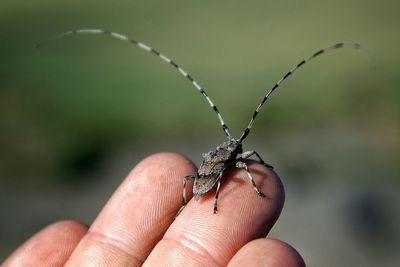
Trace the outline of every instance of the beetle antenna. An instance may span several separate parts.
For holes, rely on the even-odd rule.
[[[333,45],[319,50],[307,58],[301,61],[295,66],[288,71],[281,79],[277,81],[273,87],[267,93],[264,97],[263,99],[254,112],[250,121],[247,127],[244,131],[241,136],[238,140],[241,143],[248,135],[258,114],[262,108],[264,104],[269,97],[274,91],[276,89],[281,85],[281,83],[297,70],[308,62],[317,57],[331,50],[332,50],[345,47],[351,47],[355,49],[359,49],[360,45],[356,43],[346,44],[348,43],[344,43],[340,42],[342,43],[337,43]]]
[[[172,60],[168,57],[154,49],[143,43],[130,38],[124,35],[115,32],[109,31],[102,29],[76,29],[74,30],[66,31],[51,38],[46,41],[39,44],[36,46],[39,47],[43,45],[43,44],[53,40],[72,35],[83,34],[107,35],[112,37],[123,41],[128,42],[142,49],[155,55],[160,58],[171,66],[179,72],[183,76],[192,83],[192,84],[206,99],[209,104],[216,114],[220,122],[222,128],[226,136],[231,140],[232,138],[230,130],[224,121],[221,114],[216,106],[209,97],[205,91],[191,75],[179,66]]]

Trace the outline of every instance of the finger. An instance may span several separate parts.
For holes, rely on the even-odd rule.
[[[180,155],[168,153],[160,153],[147,158],[137,165],[115,192],[90,228],[86,236],[82,240],[68,262],[69,266],[85,266],[85,264],[100,266],[134,266],[141,265],[152,249],[161,238],[173,220],[182,203],[183,176],[195,173],[195,167],[190,161]]]
[[[36,234],[18,248],[1,266],[5,267],[28,266],[63,266],[80,240],[87,230],[87,226],[73,221],[61,221],[48,226]]]
[[[278,267],[305,267],[305,263],[300,255],[294,248],[287,244],[281,241],[272,239],[267,239],[263,238],[261,239],[254,240],[247,244],[238,251],[231,260],[228,265],[228,267],[253,266]]]
[[[282,208],[284,200],[284,194],[283,187],[279,179],[273,171],[253,162],[249,164],[250,172],[253,176],[257,185],[265,194],[267,198],[261,198],[253,189],[245,171],[234,169],[226,174],[221,188],[217,214],[213,214],[214,190],[197,202],[193,198],[168,230],[163,238],[157,245],[146,261],[147,266],[156,266],[161,260],[165,265],[180,266],[225,266],[237,251],[244,245],[252,240],[266,235],[278,217]]]

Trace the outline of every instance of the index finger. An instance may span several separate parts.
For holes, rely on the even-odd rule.
[[[226,266],[229,261],[240,248],[250,241],[266,235],[279,216],[284,203],[284,192],[283,187],[277,175],[271,170],[260,164],[253,162],[249,164],[249,169],[257,185],[265,194],[267,198],[261,198],[253,189],[245,171],[234,169],[226,174],[222,182],[218,205],[218,213],[213,215],[213,206],[215,191],[211,192],[198,201],[192,199],[174,222],[149,256],[145,263],[146,266],[156,266],[161,261],[168,266]]]
[[[159,153],[146,158],[135,167],[109,200],[75,250],[66,266],[140,266],[150,253],[152,249],[162,237],[174,218],[182,203],[182,181],[184,176],[195,172],[195,166],[187,159],[179,155],[171,153]]]

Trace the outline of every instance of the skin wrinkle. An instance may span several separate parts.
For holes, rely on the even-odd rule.
[[[214,255],[213,258],[229,258],[229,255],[240,249],[239,245],[244,237],[247,241],[249,241],[255,238],[260,237],[265,233],[265,231],[261,221],[254,223],[247,221],[250,219],[238,220],[241,216],[236,207],[230,215],[229,217],[212,215],[212,221],[206,221],[211,218],[205,218],[199,213],[194,213],[187,215],[188,217],[186,221],[196,221],[196,228],[192,228],[188,229],[184,227],[183,232],[190,231],[190,235],[184,235],[186,236],[190,236],[189,240],[195,240],[193,236],[202,237],[203,241],[197,240],[197,244],[213,244],[212,246],[219,247],[220,253],[226,256],[216,255],[211,250],[209,254]],[[243,232],[243,224],[247,224],[259,230],[254,232],[251,236],[245,237],[247,233]],[[182,235],[182,229],[178,228],[168,233],[165,237],[172,236],[177,236],[179,239]],[[221,220],[226,220],[230,221],[230,226],[226,229],[226,223],[221,224]],[[255,213],[259,208],[253,207]],[[212,245],[201,245],[206,248]],[[219,214],[222,215],[223,211]],[[248,206],[245,203],[244,206]],[[179,220],[177,223],[181,223]],[[237,206],[242,206],[242,204]],[[180,231],[176,230],[180,229]]]
[[[164,237],[163,239],[164,241],[173,243],[177,246],[183,248],[183,250],[189,251],[189,253],[197,255],[201,257],[202,258],[207,258],[212,261],[213,265],[211,266],[223,266],[225,265],[221,263],[208,251],[207,246],[205,246],[195,238],[191,238],[191,235],[185,234],[183,234],[176,238],[170,237]]]
[[[178,225],[172,229],[169,229],[163,238],[166,241],[172,241],[191,254],[195,253],[203,258],[211,259],[213,264],[212,266],[223,266],[226,265],[216,259],[220,257],[208,249],[215,246],[220,247],[226,247],[226,243],[220,240],[226,240],[235,235],[229,235],[230,231],[226,232],[226,229],[213,224],[208,224],[207,219],[202,215],[198,213],[191,213],[186,216],[190,216],[183,221],[179,216],[174,223]],[[194,229],[188,225],[185,226],[185,223],[190,221],[196,221],[198,225]],[[207,230],[211,227],[218,232],[219,232],[218,238]],[[191,201],[191,204],[198,204],[194,201]],[[217,244],[212,246],[209,244]],[[216,230],[216,227],[220,228]]]
[[[141,259],[132,253],[133,252],[129,249],[129,245],[121,240],[113,237],[104,233],[94,231],[90,229],[85,237],[85,239],[93,240],[95,242],[99,242],[106,245],[111,247],[120,251],[125,254],[130,255],[128,256],[132,258],[132,260],[137,262],[143,265],[144,259]]]

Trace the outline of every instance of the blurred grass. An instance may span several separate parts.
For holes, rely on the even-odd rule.
[[[266,90],[297,62],[320,48],[341,40],[360,43],[371,51],[376,60],[377,71],[373,71],[366,53],[349,49],[333,52],[311,63],[286,82],[267,104],[255,124],[252,138],[259,139],[265,138],[272,132],[277,134],[318,124],[322,127],[339,127],[343,124],[364,126],[377,131],[381,142],[389,141],[388,150],[400,144],[392,137],[399,133],[400,104],[397,49],[399,44],[397,12],[399,5],[395,0],[382,3],[366,3],[362,1],[316,2],[307,0],[302,3],[253,1],[249,2],[189,3],[178,1],[167,2],[121,1],[115,3],[88,1],[71,1],[67,2],[41,1],[30,3],[23,1],[2,1],[0,11],[0,74],[1,162],[0,175],[13,182],[16,173],[27,182],[52,176],[58,176],[68,165],[69,157],[98,153],[118,144],[146,139],[151,144],[153,138],[176,139],[193,135],[197,138],[219,136],[216,143],[223,139],[217,120],[205,101],[190,84],[157,58],[129,45],[103,36],[82,36],[67,38],[48,43],[39,50],[34,45],[64,30],[85,27],[101,27],[126,34],[151,45],[168,55],[190,72],[205,87],[236,135],[242,131]],[[31,167],[17,168],[21,161]]]

